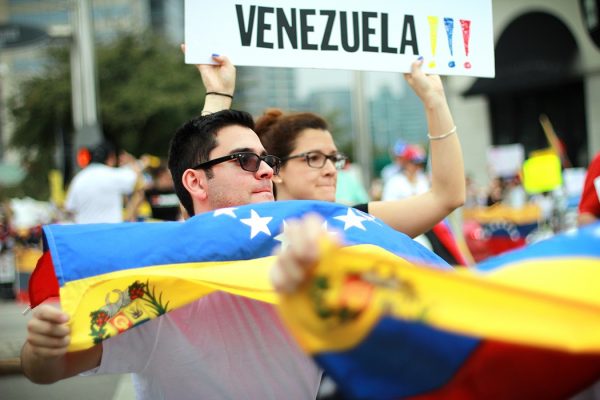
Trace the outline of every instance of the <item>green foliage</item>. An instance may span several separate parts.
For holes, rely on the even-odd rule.
[[[184,64],[183,55],[177,46],[168,45],[156,37],[150,35],[141,37],[127,36],[106,47],[98,49],[97,56],[102,125],[105,136],[113,140],[132,153],[138,155],[149,153],[160,156],[167,156],[169,140],[176,128],[201,110],[204,90],[198,73],[194,67]]]
[[[147,153],[163,157],[167,155],[170,138],[177,127],[201,110],[204,90],[198,73],[194,67],[183,63],[183,55],[178,46],[166,43],[161,38],[147,34],[140,36],[126,35],[111,43],[96,47],[96,62],[98,78],[99,115],[104,136],[136,156]],[[47,67],[44,74],[23,83],[19,90],[19,96],[11,100],[9,107],[15,119],[15,131],[8,146],[21,153],[28,174],[21,186],[13,192],[39,199],[47,199],[49,194],[47,174],[50,169],[58,167],[55,163],[56,145],[62,146],[62,136],[67,143],[72,143],[73,131],[71,108],[71,89],[69,48],[54,48],[49,50]]]
[[[28,196],[40,199],[48,198],[47,172],[54,164],[53,158],[57,134],[62,130],[68,132],[72,131],[69,64],[69,56],[67,50],[62,48],[51,48],[49,52],[49,59],[44,76],[35,77],[23,83],[20,88],[21,96],[11,99],[9,106],[15,120],[15,131],[8,146],[18,150],[22,157],[22,163],[27,172],[27,176],[20,186],[12,188],[8,194],[16,196]]]

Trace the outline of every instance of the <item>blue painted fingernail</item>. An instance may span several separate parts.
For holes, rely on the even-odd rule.
[[[424,57],[423,56],[419,56],[417,60],[419,61],[423,61],[424,59]]]
[[[212,56],[214,57],[218,57],[219,55],[220,54],[213,53]]]

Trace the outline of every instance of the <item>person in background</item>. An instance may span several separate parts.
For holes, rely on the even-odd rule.
[[[144,191],[144,196],[151,209],[151,215],[153,219],[167,221],[174,221],[179,220],[181,216],[180,209],[180,204],[176,194],[172,177],[167,165],[162,163],[159,167],[151,170],[152,182],[151,186]]]
[[[155,167],[150,167],[146,169],[146,174],[150,176],[149,182],[138,188],[132,196],[127,208],[127,220],[131,221],[142,220],[147,218],[158,221],[176,221],[181,219],[181,209],[179,200],[175,192],[173,180],[166,164],[159,161],[159,165]]]
[[[486,204],[488,207],[498,203],[502,202],[504,195],[504,183],[501,177],[494,177],[490,183],[490,188],[489,186]]]
[[[406,161],[403,155],[405,151],[407,144],[404,140],[398,138],[392,149],[393,161],[382,169],[380,175],[383,183],[386,183],[390,178],[403,171],[404,167]]]
[[[369,195],[364,186],[360,169],[348,160],[344,168],[338,171],[336,194],[336,202],[343,204],[350,205],[361,203],[365,203],[369,201]]]
[[[115,146],[108,142],[103,142],[93,148],[91,152],[91,163],[76,174],[70,185],[65,202],[65,209],[72,217],[75,223],[114,223],[123,222],[124,196],[130,195],[134,190],[137,182],[141,175],[141,169],[138,165],[136,159],[124,151],[118,158]]]
[[[527,195],[524,189],[519,175],[515,175],[507,180],[505,187],[505,201],[507,205],[513,208],[522,208],[526,205],[527,199]]]
[[[600,152],[598,152],[590,164],[587,172],[581,199],[578,208],[578,216],[577,221],[579,226],[581,226],[595,222],[600,219]]]
[[[392,176],[384,183],[382,198],[383,201],[404,199],[412,196],[419,195],[428,191],[430,186],[429,180],[423,170],[426,159],[424,150],[419,146],[410,144],[405,146],[402,152],[398,158],[402,159],[403,169]]]

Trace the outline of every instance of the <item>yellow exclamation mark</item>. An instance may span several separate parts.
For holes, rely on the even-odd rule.
[[[437,45],[437,40],[438,22],[439,18],[435,16],[428,16],[428,21],[430,28],[430,38],[432,57],[432,61],[430,61],[429,66],[430,68],[434,68],[436,65],[435,61],[435,57]]]

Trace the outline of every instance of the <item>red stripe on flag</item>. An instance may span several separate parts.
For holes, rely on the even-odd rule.
[[[577,354],[524,346],[494,341],[485,341],[470,357],[449,383],[439,390],[426,395],[411,397],[411,400],[456,399],[456,400],[481,399],[491,400],[498,399],[524,400],[535,399],[552,399],[561,400],[571,397],[594,383],[600,374],[600,354]]]
[[[34,270],[31,275],[29,282],[28,288],[30,303],[30,307],[33,308],[45,301],[46,299],[59,296],[59,285],[55,273],[50,252],[46,251],[39,259]]]

